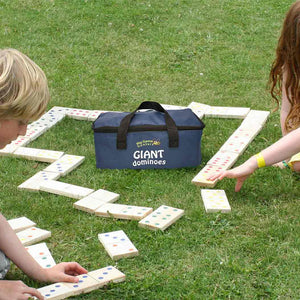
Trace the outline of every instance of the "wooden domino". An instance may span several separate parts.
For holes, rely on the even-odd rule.
[[[137,256],[139,253],[135,246],[133,244],[123,230],[119,230],[119,231],[104,233],[98,235],[98,238],[109,255],[113,260],[117,260],[122,258],[129,257]]]
[[[126,275],[111,265],[107,267],[103,268],[92,271],[86,274],[80,275],[78,277],[80,282],[76,283],[71,283],[61,282],[42,287],[37,290],[43,295],[46,300],[59,300],[67,298],[71,296],[75,296],[83,293],[87,293],[91,291],[99,288],[105,286],[111,282],[117,283],[125,281]]]
[[[97,209],[96,209],[95,213],[97,216],[108,217],[112,217],[120,219],[141,220],[153,211],[153,209],[148,207],[145,207],[129,205],[110,203],[108,203],[101,206]]]
[[[210,106],[205,112],[205,117],[209,117],[228,118],[234,118],[243,119],[247,116],[250,111],[250,108],[240,107],[230,107],[214,106]]]
[[[270,112],[268,111],[250,110],[246,117],[243,121],[240,126],[242,128],[252,128],[250,127],[255,126],[259,125],[262,127],[263,127],[267,120],[270,114]]]
[[[107,111],[95,110],[94,110],[90,111],[90,112],[87,119],[89,121],[95,121],[100,115],[101,114]]]
[[[76,277],[80,278],[79,279],[79,282],[75,283],[69,283],[65,282],[62,284],[71,290],[71,296],[75,296],[83,293],[87,293],[93,290],[100,288],[101,285],[100,282],[87,274],[83,274]]]
[[[47,243],[41,243],[37,244],[25,247],[25,248],[28,252],[38,263],[42,268],[49,268],[55,266],[56,264],[46,244]]]
[[[112,192],[101,189],[99,189],[78,201],[73,204],[73,206],[77,209],[85,211],[91,213],[95,213],[96,209],[97,209],[104,204],[114,202],[119,199],[120,195]]]
[[[42,183],[47,181],[50,180],[55,180],[59,178],[60,176],[60,174],[58,173],[42,171],[40,171],[30,178],[18,186],[18,190],[19,189],[34,191],[39,191]]]
[[[39,188],[42,191],[48,192],[76,199],[80,199],[85,197],[95,191],[92,189],[87,188],[75,185],[57,181],[53,180],[49,180],[41,183]]]
[[[201,194],[205,208],[206,212],[219,212],[226,213],[231,211],[231,208],[228,201],[226,194],[224,190],[220,190],[202,189]]]
[[[222,146],[220,149],[220,151],[232,152],[238,153],[240,155],[244,152],[250,143],[251,143],[254,138],[254,136],[246,136],[242,137],[238,136],[231,136]]]
[[[88,120],[88,118],[91,112],[91,110],[77,109],[73,108],[75,109],[72,109],[66,113],[66,117],[67,116],[74,119],[81,120]]]
[[[8,220],[8,222],[12,229],[16,232],[18,232],[26,229],[32,227],[36,226],[36,223],[32,221],[26,217],[24,216],[25,217],[21,217],[13,219]]]
[[[60,176],[64,176],[73,170],[82,163],[85,158],[84,156],[79,156],[66,154],[64,155],[56,161],[54,162],[44,169],[44,171],[59,173],[62,175]]]
[[[150,214],[139,222],[139,226],[142,227],[154,230],[158,230],[159,228],[162,232],[163,231],[175,222],[184,215],[184,210],[167,206],[166,205],[162,205],[157,209]]]
[[[125,281],[126,277],[127,276],[116,268],[112,266],[108,266],[108,267],[103,268],[89,272],[88,275],[94,278],[100,282],[101,286],[101,287],[106,285],[111,282],[117,283]]]
[[[21,242],[24,246],[32,245],[33,244],[41,241],[50,237],[51,237],[51,232],[46,230],[41,229],[36,227],[32,227],[16,233]]]
[[[48,128],[46,126],[42,127],[32,126],[34,125],[28,125],[26,133],[24,136],[25,137],[32,141],[36,139],[46,131],[47,131]]]
[[[233,166],[237,160],[239,156],[238,153],[231,152],[225,151],[221,151],[220,149],[207,163],[207,165],[223,166],[226,170],[227,169],[231,168],[231,166]]]
[[[38,289],[38,290],[46,300],[59,300],[64,299],[68,297],[72,296],[73,291],[63,283],[57,283],[49,285],[48,285],[44,287]],[[38,298],[33,298],[36,299]]]
[[[204,116],[206,112],[210,107],[210,105],[208,105],[200,103],[195,102],[191,102],[188,106],[188,108],[190,108],[194,113],[195,114],[199,117],[198,118],[202,119]]]
[[[30,160],[34,160],[43,162],[47,162],[51,163],[56,161],[63,156],[64,152],[60,151],[56,151],[43,149],[30,148],[26,147],[20,147],[12,154],[15,156],[25,158]]]
[[[192,179],[192,183],[199,186],[209,187],[213,187],[216,185],[217,181],[217,180],[212,181],[208,180],[209,177],[214,174],[223,171],[227,170],[226,169],[225,167],[218,165],[207,165],[203,168],[202,168],[200,172]]]

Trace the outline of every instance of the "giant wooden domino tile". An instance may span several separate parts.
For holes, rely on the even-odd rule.
[[[123,230],[119,230],[119,231],[110,232],[106,233],[98,234],[98,238],[109,255],[113,260],[117,260],[123,258],[137,256],[139,253],[135,246],[133,244]]]
[[[32,141],[36,139],[46,131],[47,131],[48,128],[46,126],[42,127],[37,127],[30,125],[28,125],[26,133],[24,136],[25,137]]]
[[[244,119],[250,111],[250,108],[238,107],[228,107],[216,106],[212,106],[206,110],[205,113],[205,117],[209,117],[228,118],[235,118]]]
[[[50,237],[51,237],[51,232],[46,230],[41,229],[36,227],[32,227],[27,229],[26,229],[17,233],[16,233],[21,242],[24,246],[32,245],[33,244],[41,241]]]
[[[116,283],[125,281],[126,275],[111,265],[107,267],[92,271],[86,274],[78,276],[81,282],[75,284],[62,282],[49,285],[38,289],[39,292],[44,296],[46,300],[58,300],[63,299],[83,293],[86,293],[90,291],[104,286],[112,282]],[[93,279],[97,281],[97,285],[93,280]]]
[[[59,178],[60,176],[60,174],[58,173],[42,171],[40,171],[30,178],[18,186],[18,189],[22,189],[34,191],[39,191],[42,183],[49,180],[55,180]]]
[[[36,223],[32,221],[26,217],[21,217],[17,218],[8,220],[8,222],[12,229],[16,232],[18,232],[26,229],[32,227],[36,226]]]
[[[61,158],[64,153],[65,152],[60,151],[56,151],[43,149],[30,148],[26,147],[19,147],[13,154],[14,156],[26,158],[26,159],[52,163],[56,161],[60,158]]]
[[[205,208],[206,212],[219,212],[226,213],[231,211],[231,208],[228,201],[226,194],[224,190],[215,190],[201,189],[201,194]]]
[[[188,106],[188,108],[190,108],[194,113],[195,114],[201,119],[203,118],[206,112],[210,107],[210,105],[208,105],[200,103],[195,102],[191,102]]]
[[[83,293],[87,293],[93,290],[97,289],[101,287],[101,283],[97,280],[87,274],[83,274],[76,277],[80,278],[78,283],[70,283],[64,282],[63,285],[70,289],[72,291],[71,295],[73,296],[78,295]]]
[[[167,104],[161,104],[162,107],[166,110],[180,110],[185,109],[188,107],[182,106],[173,105]]]
[[[64,118],[64,115],[62,114],[55,114],[51,112],[46,112],[41,118],[36,121],[32,123],[32,126],[39,127],[45,127],[50,128],[55,125],[59,122]]]
[[[44,169],[44,171],[54,172],[58,173],[57,172],[61,174],[61,176],[64,176],[70,172],[82,163],[85,158],[84,156],[79,156],[66,154],[64,155],[56,161],[54,162]]]
[[[95,190],[75,185],[57,181],[53,180],[47,180],[49,181],[45,181],[40,184],[40,190],[43,191],[52,193],[76,199],[80,199],[85,197],[93,192]]]
[[[125,274],[120,271],[114,267],[112,266],[110,266],[103,268],[92,271],[87,274],[100,282],[101,286],[101,287],[106,285],[111,282],[117,283],[125,281],[126,277]]]
[[[106,111],[97,110],[94,110],[90,111],[90,112],[87,119],[89,121],[95,121],[100,115],[101,114],[105,112],[108,112]]]
[[[38,244],[37,244],[25,247],[25,248],[28,252],[38,263],[41,267],[45,268],[49,268],[55,266],[56,264],[46,244],[47,243],[40,243]]]
[[[247,136],[241,137],[235,136],[231,136],[222,146],[220,149],[220,151],[225,151],[238,153],[240,155],[245,151],[248,146],[252,141],[254,138],[254,136]]]
[[[192,183],[196,185],[207,187],[214,187],[216,184],[218,180],[211,181],[207,179],[212,175],[226,170],[227,169],[222,166],[218,165],[206,165],[205,167],[201,169],[199,173],[192,179]]]
[[[266,122],[270,113],[269,111],[250,110],[250,111],[246,117],[243,121],[240,126],[242,128],[250,128],[253,126],[257,126],[258,124],[262,127]]]
[[[2,149],[0,149],[0,155],[3,156],[8,156],[13,154],[19,147],[19,146],[12,143],[11,143],[7,145]]]
[[[42,295],[45,299],[50,300],[59,300],[64,299],[71,296],[73,292],[70,288],[64,285],[64,283],[56,283],[38,289],[38,290]],[[36,299],[38,298],[33,298]]]
[[[83,120],[88,120],[88,118],[91,112],[92,112],[91,110],[77,109],[73,108],[75,109],[72,109],[66,113],[66,116],[70,117],[74,119]]]
[[[207,165],[218,165],[223,167],[227,169],[234,165],[237,160],[239,156],[239,154],[237,153],[225,151],[221,151],[220,149],[207,163]]]
[[[154,230],[155,230],[159,229],[163,231],[167,228],[184,215],[184,210],[167,206],[163,205],[157,209],[150,214],[139,222],[139,226],[141,227],[148,228]]]
[[[91,213],[95,213],[95,210],[104,204],[114,202],[119,199],[120,195],[112,192],[101,189],[99,189],[78,201],[73,204],[74,207],[80,210],[82,210]]]
[[[153,209],[148,207],[135,206],[131,205],[117,204],[112,203],[108,203],[99,207],[95,212],[96,216],[108,217],[112,217],[120,219],[141,220],[153,211]]]

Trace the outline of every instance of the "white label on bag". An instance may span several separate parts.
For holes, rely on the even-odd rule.
[[[161,160],[163,159],[164,151],[163,149],[159,150],[138,150],[133,153],[133,156],[134,160],[132,165],[134,166],[153,165],[164,165],[166,164],[166,160]]]

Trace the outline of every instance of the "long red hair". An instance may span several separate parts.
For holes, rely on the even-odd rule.
[[[285,121],[285,127],[288,132],[300,126],[300,1],[296,1],[290,8],[286,15],[276,51],[276,57],[273,63],[270,74],[269,79],[271,90],[271,94],[277,103],[277,109],[279,105],[279,98],[282,94],[282,88],[284,88],[287,92],[287,98],[291,105],[291,109]],[[285,86],[283,87],[283,72],[286,77]]]

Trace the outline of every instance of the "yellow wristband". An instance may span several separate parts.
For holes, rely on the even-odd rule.
[[[259,153],[255,155],[257,162],[258,168],[261,168],[266,166],[266,164],[264,158],[261,153]]]

